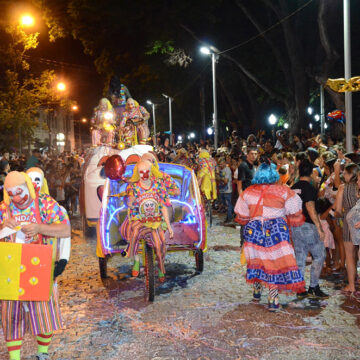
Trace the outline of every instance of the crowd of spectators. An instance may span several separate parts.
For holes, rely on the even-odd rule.
[[[291,135],[285,131],[279,131],[267,137],[264,132],[249,135],[246,139],[240,138],[234,130],[216,151],[210,141],[179,143],[170,146],[168,138],[164,140],[155,150],[160,161],[179,163],[198,170],[198,158],[201,151],[207,151],[216,162],[216,177],[218,192],[217,200],[213,204],[214,209],[227,215],[223,225],[236,226],[234,207],[239,196],[251,183],[259,163],[260,156],[268,158],[275,165],[280,176],[279,183],[299,190],[304,204],[310,203],[319,218],[319,223],[314,222],[312,210],[305,206],[304,213],[307,223],[315,225],[317,233],[312,235],[323,241],[326,249],[326,261],[309,245],[302,253],[302,257],[311,254],[313,260],[320,258],[322,273],[328,275],[335,272],[347,273],[348,284],[344,290],[353,294],[356,290],[356,266],[358,258],[358,249],[356,240],[352,239],[346,215],[356,203],[359,197],[360,161],[359,142],[357,137],[353,137],[352,152],[345,153],[345,144],[325,135],[316,135],[309,132]],[[3,152],[0,156],[0,188],[7,173],[12,170],[23,171],[31,167],[40,167],[45,173],[50,193],[58,202],[66,208],[71,216],[78,214],[79,202],[78,198],[81,181],[81,166],[84,160],[84,154],[65,152],[51,156],[35,150],[27,158],[16,153]],[[304,233],[293,233],[293,238],[304,238]]]
[[[60,204],[66,208],[70,216],[78,214],[79,208],[79,201],[78,197],[81,181],[81,167],[83,160],[82,156],[76,153],[64,152],[60,154],[49,155],[46,153],[41,153],[38,149],[34,149],[28,157],[19,154],[15,152],[11,153],[7,152],[0,153],[0,199],[2,202],[3,191],[2,191],[5,178],[9,171],[25,171],[30,168],[35,167],[41,168],[44,172],[45,177],[47,181],[50,194]]]

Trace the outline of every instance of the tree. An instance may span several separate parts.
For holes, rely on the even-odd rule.
[[[18,147],[19,151],[22,151],[23,144],[33,141],[34,129],[39,125],[38,114],[40,108],[47,109],[51,107],[54,103],[60,103],[61,99],[54,89],[55,73],[50,70],[43,71],[38,77],[31,73],[29,64],[26,60],[27,52],[31,49],[37,48],[38,43],[37,38],[39,34],[26,34],[19,25],[15,26],[11,25],[3,29],[6,31],[2,34],[5,39],[2,43],[1,54],[1,71],[0,75],[2,79],[0,90],[0,140],[3,148]]]

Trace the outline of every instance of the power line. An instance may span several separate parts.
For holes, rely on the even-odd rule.
[[[75,70],[93,73],[98,73],[94,70],[92,70],[88,67],[84,65],[71,63],[64,62],[56,60],[49,59],[40,57],[34,57],[29,55],[25,55],[23,56],[29,60],[35,60],[41,63],[47,64],[48,65],[60,67],[64,68],[66,67]]]
[[[225,50],[218,53],[218,55],[228,52],[245,45],[258,38],[262,36],[276,27],[287,20],[294,15],[302,10],[310,4],[314,0],[309,0],[309,1],[297,9],[296,10],[280,20],[276,23],[267,29],[261,32],[247,40],[243,42]]]

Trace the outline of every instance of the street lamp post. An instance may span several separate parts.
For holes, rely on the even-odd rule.
[[[209,55],[211,55],[212,63],[212,74],[213,96],[213,114],[214,136],[214,144],[216,150],[218,147],[218,121],[217,106],[216,85],[216,64],[219,57],[215,48],[213,47],[207,48],[209,47],[203,47],[199,50],[204,54]]]
[[[167,99],[168,99],[169,103],[169,121],[170,139],[170,144],[172,147],[173,143],[173,138],[172,133],[173,135],[172,128],[172,104],[173,98],[165,94],[161,94]]]
[[[348,81],[351,77],[351,42],[350,15],[350,0],[343,0],[344,21],[344,56],[345,78]],[[345,105],[346,127],[346,148],[347,152],[352,152],[352,91],[345,91]]]
[[[153,118],[154,132],[154,147],[158,146],[157,145],[157,141],[156,128],[156,124],[155,109],[155,105],[151,100],[147,100],[147,104],[151,105],[152,107]]]

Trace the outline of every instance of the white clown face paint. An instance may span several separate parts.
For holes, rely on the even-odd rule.
[[[23,210],[30,206],[32,199],[30,195],[29,190],[26,184],[21,185],[8,188],[6,189],[10,198],[13,203],[18,209]]]
[[[36,192],[39,192],[41,189],[43,185],[44,180],[44,176],[42,173],[33,171],[35,172],[29,172],[28,175],[31,179],[34,186]]]

